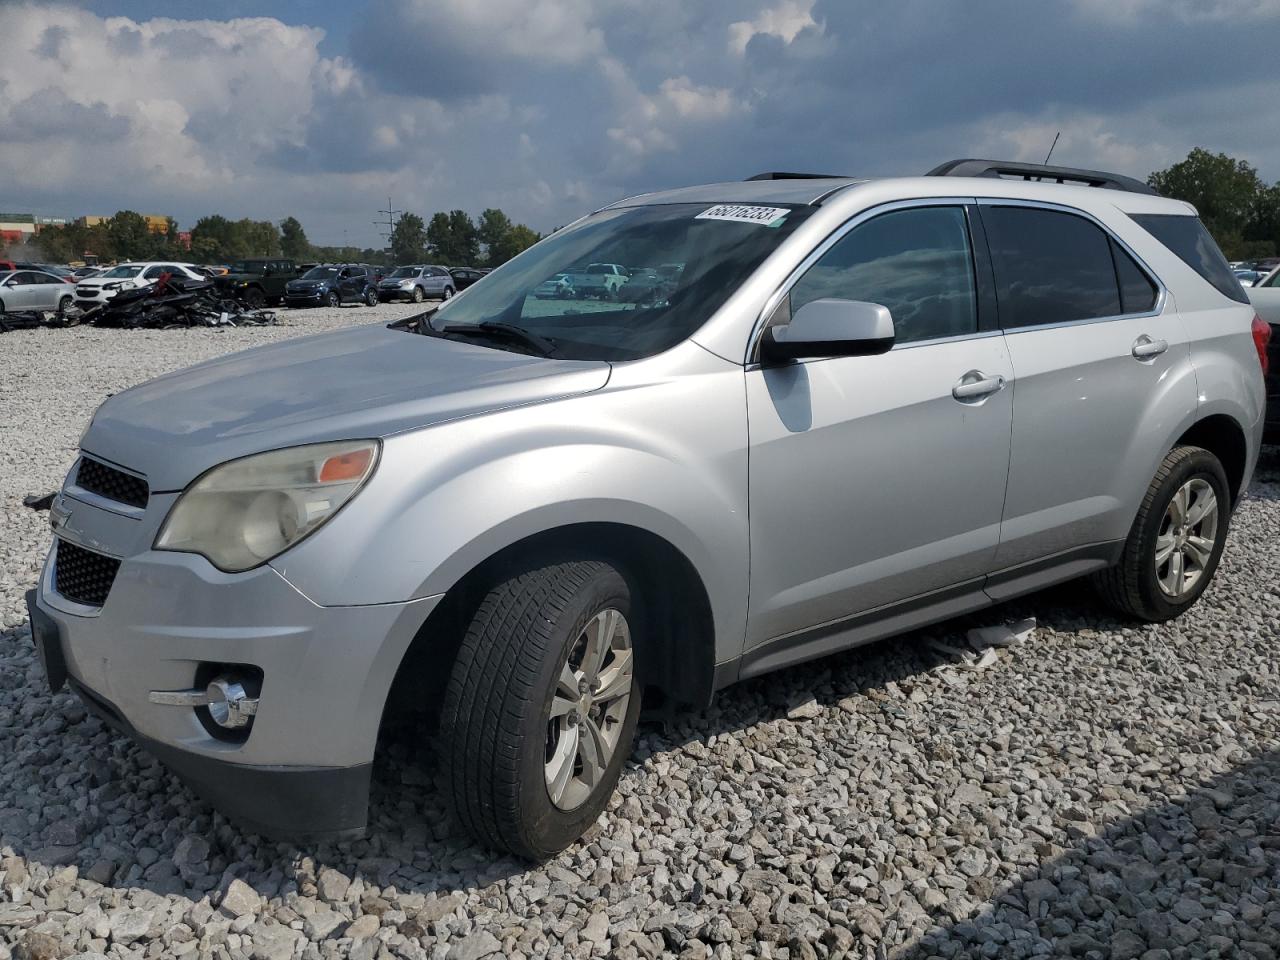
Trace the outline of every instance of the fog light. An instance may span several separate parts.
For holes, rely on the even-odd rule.
[[[220,677],[215,679],[207,686],[206,701],[212,719],[219,727],[229,730],[237,730],[246,726],[257,711],[259,699],[249,697],[240,683],[228,677]]]

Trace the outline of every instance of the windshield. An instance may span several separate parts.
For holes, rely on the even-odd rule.
[[[320,266],[312,268],[301,278],[308,280],[318,280],[334,278],[338,275],[339,268],[335,267],[329,267]]]
[[[551,342],[559,358],[626,360],[648,356],[670,348],[696,331],[810,213],[810,208],[777,208],[767,223],[747,216],[761,207],[710,207],[706,204],[672,204],[605,210],[558,232],[496,270],[430,316],[431,330],[498,323],[512,325]],[[628,292],[626,268],[655,263],[679,265],[663,283],[645,283]],[[565,287],[552,294],[538,288],[567,274]],[[517,344],[493,342],[495,346],[517,348]],[[579,282],[584,275],[593,278],[587,285]],[[614,263],[623,267],[620,274],[612,270]]]
[[[143,267],[130,265],[123,265],[112,268],[100,276],[104,278],[111,279],[116,279],[131,278],[137,276],[141,271]]]
[[[396,268],[389,276],[393,278],[409,278],[417,276],[421,268],[409,266]]]

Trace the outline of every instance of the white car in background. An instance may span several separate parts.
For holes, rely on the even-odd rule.
[[[1259,316],[1273,326],[1280,326],[1280,267],[1277,267],[1260,279],[1252,286],[1246,288],[1246,292]]]
[[[185,281],[202,281],[208,278],[191,265],[169,262],[131,262],[115,266],[96,276],[79,282],[75,288],[75,304],[85,310],[105,303],[121,291],[151,286],[163,275],[168,274]]]

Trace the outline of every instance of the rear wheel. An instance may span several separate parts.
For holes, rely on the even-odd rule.
[[[465,634],[452,672],[442,711],[440,754],[445,793],[459,823],[481,843],[533,859],[545,859],[573,843],[594,823],[612,794],[633,739],[641,698],[635,675],[635,654],[630,625],[632,599],[626,582],[616,569],[600,561],[573,561],[532,569],[495,586],[481,603]]]
[[[1117,565],[1093,576],[1094,585],[1105,600],[1122,612],[1147,621],[1160,622],[1174,618],[1193,605],[1208,586],[1220,561],[1230,521],[1231,495],[1225,472],[1218,458],[1203,448],[1183,445],[1166,455],[1142,502]]]
[[[453,297],[455,293],[454,289],[451,287],[446,287],[443,292],[442,299],[447,301]]]
[[[378,295],[375,289],[371,287],[365,292],[364,299],[365,304],[370,307],[374,307],[378,305]]]

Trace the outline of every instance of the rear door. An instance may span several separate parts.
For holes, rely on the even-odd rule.
[[[885,209],[855,220],[797,279],[770,322],[782,322],[807,301],[824,297],[870,301],[888,306],[895,322],[896,346],[881,356],[829,358],[747,369],[751,559],[748,646],[778,643],[778,650],[809,644],[814,633],[840,633],[851,617],[914,598],[919,603],[943,602],[955,586],[981,598],[981,581],[995,558],[1008,469],[1013,369],[993,316],[994,298],[989,268],[970,236],[974,213],[958,200]]]
[[[1099,222],[1080,211],[1055,206],[992,200],[980,204],[994,267],[1001,320],[1014,371],[1012,449],[997,565],[1002,572],[989,583],[988,592],[997,598],[1032,585],[1038,566],[1077,563],[1082,573],[1107,561],[1128,532],[1141,498],[1165,453],[1170,434],[1197,406],[1197,391],[1185,325],[1152,270]]]

